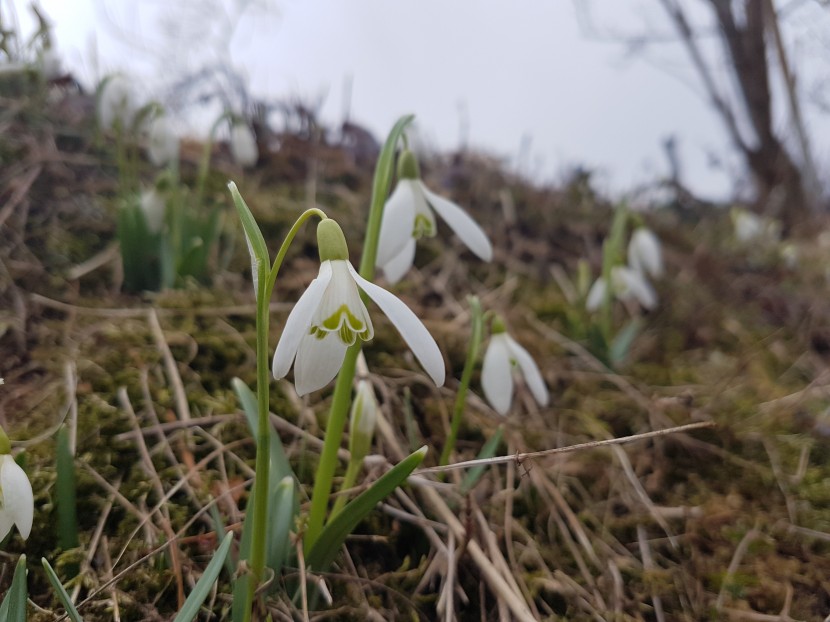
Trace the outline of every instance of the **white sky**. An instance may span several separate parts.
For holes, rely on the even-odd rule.
[[[380,141],[399,115],[414,111],[428,144],[444,150],[459,147],[462,108],[469,123],[469,144],[505,157],[515,167],[522,140],[530,136],[530,154],[521,167],[541,180],[557,179],[574,164],[599,170],[602,187],[615,192],[653,181],[668,171],[661,141],[673,133],[678,138],[686,182],[704,196],[723,196],[734,186],[736,160],[729,157],[728,143],[719,120],[694,89],[698,80],[679,45],[654,46],[644,55],[627,55],[623,46],[590,40],[580,30],[574,4],[563,0],[421,0],[412,3],[389,0],[277,0],[275,10],[250,6],[236,26],[228,48],[225,17],[205,7],[234,4],[232,0],[184,0],[174,3],[151,0],[41,0],[41,5],[55,23],[57,45],[67,65],[88,83],[116,68],[137,76],[149,95],[179,67],[196,67],[205,59],[230,55],[232,65],[247,76],[251,92],[257,96],[323,98],[322,118],[337,124],[342,118],[344,85],[351,78],[351,118],[374,131]],[[650,29],[669,33],[658,0],[618,1],[603,0],[591,3],[596,24],[605,31],[636,33]],[[830,118],[808,107],[807,113],[815,143],[830,144]],[[795,63],[814,53],[801,37],[794,47]],[[710,152],[726,158],[732,171],[713,168],[709,163]],[[159,15],[178,32],[178,41],[164,32]],[[28,13],[22,0],[15,0],[22,22]],[[827,149],[819,149],[819,158],[827,163]],[[696,0],[686,0],[692,8],[702,5]]]

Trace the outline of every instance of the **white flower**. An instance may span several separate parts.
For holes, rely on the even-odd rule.
[[[492,259],[492,246],[485,233],[473,219],[458,205],[431,192],[420,179],[417,172],[417,163],[410,151],[406,151],[400,155],[399,180],[384,209],[379,239],[376,266],[382,269],[388,281],[393,284],[400,280],[413,264],[417,239],[424,236],[434,237],[437,229],[434,212],[440,216],[472,252],[486,262]]]
[[[231,154],[235,163],[242,168],[248,168],[255,165],[259,156],[255,137],[252,131],[248,125],[241,122],[237,122],[232,125],[230,133],[230,146]]]
[[[102,88],[99,99],[99,119],[103,128],[110,128],[118,124],[123,129],[128,129],[132,124],[137,111],[135,91],[125,77],[118,75],[107,78]]]
[[[614,266],[611,271],[612,293],[619,299],[624,301],[635,299],[640,305],[649,310],[655,308],[657,304],[657,297],[656,293],[645,277],[639,270],[635,270],[625,266]],[[600,277],[593,284],[586,299],[586,307],[588,311],[595,311],[600,308],[606,295],[607,286],[604,278]]]
[[[156,166],[163,166],[179,159],[179,138],[171,121],[166,115],[155,117],[150,123],[148,133],[148,142],[147,146],[148,156],[151,162]]]
[[[484,393],[488,401],[499,414],[506,415],[511,405],[514,385],[513,368],[517,368],[538,404],[545,407],[549,401],[549,393],[539,370],[529,353],[506,332],[499,332],[492,335],[483,362],[481,382]]]
[[[655,234],[649,229],[644,227],[638,227],[634,232],[631,237],[628,248],[628,262],[631,268],[645,274],[656,278],[661,276],[663,272],[663,262],[661,248],[659,240]]]
[[[163,198],[155,188],[142,191],[140,198],[140,207],[143,213],[147,227],[150,233],[159,233],[164,225],[165,213],[165,203]]]
[[[321,232],[324,227],[343,238],[339,227],[332,219],[325,219],[318,225],[318,241],[321,257],[320,272],[300,298],[288,317],[273,358],[273,376],[278,379],[284,377],[294,362],[296,390],[300,396],[319,389],[333,379],[341,367],[347,348],[359,338],[364,341],[372,340],[374,331],[371,319],[358,291],[359,286],[385,313],[436,385],[441,386],[444,381],[445,371],[443,359],[436,343],[419,319],[405,304],[392,294],[361,277],[348,261],[345,239],[335,253],[325,248]]]
[[[33,520],[34,504],[32,487],[24,471],[14,460],[10,454],[0,455],[0,540],[6,537],[15,524],[24,540],[30,535]]]

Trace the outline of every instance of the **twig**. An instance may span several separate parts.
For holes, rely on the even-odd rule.
[[[716,423],[712,421],[694,423],[617,438],[588,442],[559,448],[555,448],[533,452],[518,453],[510,456],[500,456],[489,458],[464,461],[444,466],[430,467],[416,470],[412,475],[420,475],[458,469],[463,469],[475,467],[513,462],[520,464],[525,460],[539,458],[556,454],[567,453],[612,445],[617,445],[694,430],[716,427]]]

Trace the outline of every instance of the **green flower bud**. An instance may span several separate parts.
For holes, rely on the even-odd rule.
[[[360,379],[352,405],[350,416],[350,427],[349,450],[352,456],[352,461],[361,461],[369,452],[376,424],[378,406],[370,381]]]
[[[408,149],[406,149],[401,152],[398,161],[397,171],[399,179],[420,179],[420,168],[416,157],[413,152]]]
[[[321,262],[329,260],[348,260],[349,256],[347,244],[341,228],[333,219],[327,218],[320,221],[317,228],[318,249]]]

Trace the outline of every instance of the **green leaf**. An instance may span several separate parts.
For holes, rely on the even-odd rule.
[[[486,466],[482,465],[468,469],[464,479],[462,480],[459,492],[461,496],[466,495],[478,482],[485,470]],[[487,441],[478,454],[477,459],[485,459],[492,458],[495,454],[502,440],[503,434],[503,427],[499,426],[495,434]]]
[[[48,579],[54,590],[58,598],[63,605],[66,611],[66,615],[74,622],[83,622],[82,618],[73,604],[69,595],[64,588],[57,575],[49,563],[46,558],[42,558],[42,564]]]
[[[348,536],[355,528],[376,506],[380,502],[406,481],[412,471],[420,465],[427,452],[426,445],[410,455],[378,479],[372,486],[349,503],[343,509],[332,521],[325,526],[306,557],[307,566],[318,571],[326,571]]]
[[[0,619],[3,622],[26,622],[27,599],[26,570],[26,555],[21,555],[17,563],[11,585],[0,607]]]
[[[275,575],[281,571],[283,564],[288,556],[290,548],[290,531],[294,524],[294,519],[298,511],[298,506],[294,480],[292,476],[286,476],[275,486],[269,497],[268,515],[273,525],[268,534],[268,552],[266,558],[266,565],[274,571]]]
[[[225,537],[193,590],[185,601],[184,605],[175,618],[173,622],[189,622],[195,619],[202,605],[209,594],[214,583],[218,577],[229,551],[233,538],[233,533],[229,532]]]
[[[270,259],[266,243],[259,227],[252,213],[239,192],[235,183],[231,181],[228,186],[241,221],[251,254],[252,270],[258,283],[264,283],[265,277],[270,266]]]
[[[240,378],[233,378],[231,383],[246,417],[252,436],[257,439],[258,415],[257,396]],[[287,476],[294,477],[293,471],[284,452],[282,442],[279,436],[273,428],[269,426],[270,442],[270,459],[271,469],[270,473],[271,481],[277,482]]]
[[[644,323],[641,318],[637,317],[629,322],[614,338],[609,351],[609,359],[613,367],[624,361],[627,356],[632,344],[644,327]]]

